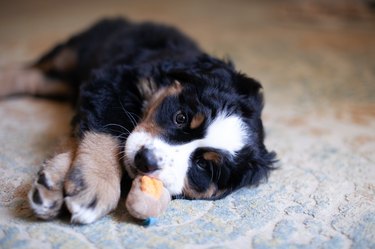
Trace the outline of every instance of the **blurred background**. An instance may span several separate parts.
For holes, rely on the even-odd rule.
[[[8,63],[14,61],[32,60],[58,42],[64,41],[72,34],[82,30],[102,17],[125,16],[135,21],[151,20],[176,26],[191,36],[208,52],[220,57],[230,57],[241,70],[263,82],[266,88],[271,82],[273,91],[267,91],[267,95],[276,94],[284,99],[288,92],[287,88],[291,85],[297,90],[307,91],[300,96],[306,101],[300,104],[308,105],[310,98],[319,97],[326,104],[330,104],[330,98],[345,99],[348,93],[357,101],[370,98],[374,91],[372,79],[375,61],[375,9],[373,0],[320,0],[252,1],[241,0],[231,1],[198,0],[186,1],[153,1],[149,0],[135,1],[42,1],[38,0],[28,1],[0,1],[0,63]],[[343,81],[357,86],[349,92],[344,88]],[[309,84],[312,80],[321,82],[319,84]]]

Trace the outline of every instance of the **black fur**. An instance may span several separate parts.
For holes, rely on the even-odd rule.
[[[39,172],[41,173],[38,173],[38,178],[37,183],[45,187],[46,189],[51,190],[51,188],[48,184],[47,179],[44,173],[43,172]]]
[[[221,194],[209,198],[220,198],[243,186],[258,184],[267,177],[275,160],[275,153],[269,152],[264,145],[264,133],[261,117],[263,102],[260,83],[236,71],[233,64],[205,54],[194,42],[174,28],[150,23],[134,23],[120,19],[103,20],[88,30],[59,45],[40,59],[35,66],[37,67],[57,56],[63,50],[69,48],[77,54],[76,66],[63,72],[50,67],[46,72],[48,76],[68,80],[79,96],[76,116],[73,123],[78,137],[87,131],[95,131],[107,133],[120,138],[124,144],[129,134],[142,117],[142,106],[144,97],[137,87],[141,79],[153,80],[157,88],[170,85],[177,79],[183,86],[182,93],[177,96],[168,97],[157,111],[156,122],[164,129],[163,138],[171,144],[185,143],[203,137],[208,126],[222,110],[240,115],[251,131],[252,136],[246,141],[247,145],[234,156],[211,148],[200,148],[192,154],[188,176],[193,189],[198,192],[204,192],[212,182],[216,185]],[[175,113],[181,109],[189,119],[196,113],[204,114],[205,119],[200,126],[193,129],[188,126],[176,127],[171,118],[171,113]],[[202,157],[203,151],[216,151],[222,156],[219,162],[205,161]]]

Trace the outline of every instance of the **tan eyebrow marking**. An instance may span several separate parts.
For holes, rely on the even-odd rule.
[[[202,199],[211,198],[215,197],[220,196],[225,193],[226,189],[221,189],[220,191],[216,185],[217,184],[211,183],[207,189],[201,192],[200,192],[193,188],[188,178],[185,178],[183,190],[183,194],[186,196],[190,198],[197,199]]]
[[[220,163],[222,158],[220,154],[215,152],[205,152],[203,155],[203,157],[205,160],[212,161],[218,164],[219,163]]]
[[[209,198],[215,196],[216,191],[217,193],[217,186],[216,188],[215,184],[210,184],[210,185],[205,191],[199,192],[192,187],[190,183],[188,178],[185,178],[185,180],[183,190],[184,195],[189,197],[192,198],[198,199],[205,198]]]
[[[141,130],[151,133],[149,134],[157,135],[161,133],[162,132],[162,128],[157,125],[155,121],[155,115],[156,111],[160,106],[165,99],[169,96],[178,95],[182,90],[182,84],[177,81],[175,81],[171,86],[163,88],[155,93],[156,94],[152,97],[144,114],[144,118],[140,124],[134,129],[137,130]]]
[[[192,129],[196,129],[197,128],[204,122],[205,118],[205,116],[203,114],[199,113],[195,115],[192,120],[190,124],[190,128]]]

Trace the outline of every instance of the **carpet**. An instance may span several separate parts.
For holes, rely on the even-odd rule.
[[[70,119],[73,113],[69,105],[59,102],[28,97],[16,97],[0,100],[0,248],[375,248],[375,15],[368,2],[354,1],[241,1],[191,1],[187,2],[169,1],[66,1],[62,2],[44,1],[13,1],[0,3],[0,66],[30,61],[58,41],[63,40],[103,16],[123,15],[135,20],[151,20],[175,25],[197,40],[205,50],[220,57],[230,57],[241,71],[261,81],[264,87],[266,103],[263,115],[267,135],[266,145],[277,152],[279,161],[268,182],[253,188],[244,188],[221,200],[215,201],[174,200],[155,225],[145,228],[129,217],[122,201],[114,212],[92,224],[83,226],[70,224],[66,218],[49,221],[40,221],[33,216],[27,202],[27,192],[43,160],[52,155],[60,139],[68,135]]]

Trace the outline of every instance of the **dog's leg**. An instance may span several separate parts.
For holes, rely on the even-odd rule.
[[[99,67],[100,61],[97,56],[105,46],[106,39],[125,27],[131,24],[119,17],[118,19],[102,20],[83,32],[76,34],[66,41],[54,47],[45,54],[39,58],[36,62],[29,66],[15,66],[0,68],[0,98],[5,96],[19,94],[27,94],[45,96],[61,96],[76,97],[79,86],[82,82],[88,79],[91,69]]]
[[[72,216],[71,221],[75,223],[81,223],[85,224],[90,223],[105,215],[111,211],[117,206],[120,196],[120,184],[122,172],[119,161],[120,148],[119,143],[115,137],[102,133],[86,132],[83,137],[77,149],[76,156],[69,171],[65,180],[64,186],[66,195],[65,200],[66,205]]]
[[[71,96],[73,91],[72,78],[70,77],[76,69],[78,60],[76,51],[66,45],[59,45],[43,56],[35,63],[31,65],[9,65],[0,69],[0,98],[11,95],[22,94],[26,94],[40,96]]]
[[[31,67],[24,67],[17,65],[19,66],[10,66],[0,69],[0,98],[6,96],[20,94],[24,94],[46,96],[69,96],[72,90],[70,86],[64,81],[59,79],[55,79],[47,77],[43,71],[37,68]]]
[[[36,216],[42,219],[51,219],[56,217],[60,212],[63,202],[63,186],[65,177],[70,167],[75,151],[75,142],[72,140],[63,145],[61,151],[66,151],[61,153],[60,153],[45,162],[42,168],[39,172],[37,178],[36,178],[28,195],[30,205]]]

